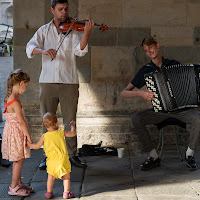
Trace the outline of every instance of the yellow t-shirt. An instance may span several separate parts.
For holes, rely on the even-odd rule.
[[[47,173],[51,174],[52,175],[56,178],[58,178],[62,179],[62,176],[66,174],[71,172],[71,165],[70,163],[66,145],[66,143],[64,135],[64,130],[62,129],[54,131],[45,133],[46,134],[43,134],[44,143],[44,147],[45,153],[47,157]]]

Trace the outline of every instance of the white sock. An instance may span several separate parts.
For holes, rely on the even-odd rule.
[[[150,157],[154,158],[152,159],[155,160],[158,158],[158,155],[155,149],[154,149],[150,151]]]
[[[188,148],[186,152],[186,158],[188,158],[188,156],[193,156],[194,154],[194,150],[190,149],[189,145]]]

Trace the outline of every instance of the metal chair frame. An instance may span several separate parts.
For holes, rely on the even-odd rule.
[[[171,125],[174,125],[176,140],[176,147],[180,157],[181,161],[183,161],[183,157],[179,146],[179,135],[180,135],[179,131],[179,127],[186,129],[186,123],[183,122],[175,118],[169,118],[157,124],[154,124],[157,126],[158,130],[160,130],[159,142],[156,150],[159,151],[160,148],[159,158],[161,159],[163,153],[164,145],[164,127]]]

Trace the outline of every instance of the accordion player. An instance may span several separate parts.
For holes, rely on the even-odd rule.
[[[187,108],[193,108],[197,107],[200,102],[200,90],[199,85],[200,64],[178,64],[176,65],[166,66],[154,72],[145,75],[145,79],[146,85],[148,90],[154,93],[154,98],[155,99],[151,100],[153,108],[155,112],[171,112]]]

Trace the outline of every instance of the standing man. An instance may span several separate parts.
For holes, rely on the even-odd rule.
[[[168,118],[172,117],[180,120],[186,123],[191,125],[189,143],[185,156],[186,160],[186,165],[191,169],[196,169],[197,167],[193,156],[199,140],[200,122],[200,112],[193,109],[188,109],[183,111],[179,111],[170,113],[154,112],[153,109],[151,109],[136,112],[132,117],[132,122],[135,128],[135,132],[138,136],[141,142],[145,152],[150,152],[149,157],[139,168],[144,171],[160,166],[160,160],[154,146],[153,145],[148,131],[145,125],[155,124],[159,123],[163,121]],[[164,66],[168,66],[178,64],[180,62],[163,58],[159,50],[159,44],[154,37],[150,36],[150,37],[144,39],[140,46],[141,48],[151,60],[151,62],[141,68],[131,82],[124,88],[120,95],[125,98],[132,98],[138,96],[142,97],[146,100],[153,100],[153,92],[148,91],[140,89],[145,85],[144,75],[148,73],[154,72],[154,71],[163,67]]]
[[[40,88],[40,106],[42,117],[47,111],[56,114],[58,103],[60,102],[63,119],[63,122],[65,130],[70,130],[69,124],[71,120],[76,120],[76,116],[79,92],[79,83],[76,65],[76,56],[84,56],[88,51],[88,39],[95,22],[86,22],[83,34],[82,32],[71,31],[65,38],[58,51],[57,49],[64,36],[59,29],[59,24],[66,21],[68,18],[68,0],[51,0],[51,11],[54,17],[49,23],[44,25],[38,29],[27,45],[26,50],[28,58],[33,58],[35,55],[42,54],[42,69],[39,80]],[[70,158],[71,164],[77,167],[86,167],[87,165],[79,160],[77,153],[77,136],[66,139],[67,150]],[[40,164],[40,169],[46,167],[45,162]]]

